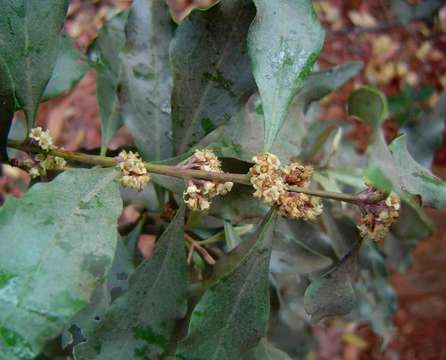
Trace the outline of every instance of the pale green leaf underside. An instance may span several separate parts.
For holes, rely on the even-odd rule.
[[[272,211],[259,230],[256,241],[253,246],[235,267],[210,286],[194,309],[190,322],[187,337],[179,343],[176,354],[177,358],[183,360],[225,360],[238,359],[246,351],[257,344],[261,337],[265,335],[269,314],[269,264],[272,241],[272,235],[276,219],[276,214]]]
[[[109,169],[97,169],[93,170],[70,170],[60,175],[50,183],[44,183],[33,186],[21,199],[9,198],[0,211],[0,359],[31,359],[39,353],[46,341],[57,335],[68,320],[87,305],[94,290],[104,279],[112,263],[117,239],[117,220],[122,208],[118,186],[115,180],[117,173]]]
[[[137,268],[131,278],[128,292],[116,299],[103,318],[91,332],[87,342],[79,345],[75,350],[76,360],[97,360],[124,359],[128,360],[153,359],[165,352],[169,340],[176,320],[184,316],[186,308],[187,290],[187,267],[184,243],[184,218],[185,210],[183,205],[156,244],[154,254]]]
[[[413,195],[418,195],[421,197],[423,205],[436,208],[446,208],[446,183],[432,173],[426,168],[416,162],[408,151],[406,141],[406,136],[402,135],[396,139],[390,144],[389,148],[395,161],[396,171],[401,190],[406,191]]]
[[[316,59],[322,47],[324,38],[324,32],[309,0],[283,0],[279,1],[261,0],[254,0],[257,10],[257,15],[250,29],[248,39],[248,48],[251,59],[253,72],[261,97],[265,118],[264,151],[270,150],[279,131],[287,116],[289,104],[297,93],[302,87],[305,79],[309,74]]]

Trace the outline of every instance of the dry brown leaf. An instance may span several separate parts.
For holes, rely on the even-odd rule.
[[[373,27],[377,25],[377,22],[375,18],[369,13],[352,10],[348,12],[348,16],[351,21],[355,26],[362,27]]]
[[[177,23],[181,22],[192,10],[197,9],[206,9],[219,1],[220,0],[166,0],[168,5],[169,5],[172,17]]]

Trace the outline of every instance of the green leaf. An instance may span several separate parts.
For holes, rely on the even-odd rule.
[[[304,297],[304,303],[305,311],[310,315],[312,320],[316,322],[328,316],[345,315],[349,313],[354,309],[356,302],[356,295],[352,284],[354,273],[356,272],[357,248],[345,255],[338,265],[319,278],[313,280],[306,290]]]
[[[261,337],[265,335],[268,322],[270,305],[269,292],[269,264],[274,226],[276,218],[276,214],[273,210],[260,228],[254,244],[242,258],[238,264],[209,287],[194,309],[191,318],[187,337],[177,345],[176,359],[187,360],[238,359],[247,350],[257,344]]]
[[[271,266],[271,272],[276,273],[291,273],[301,275],[323,270],[333,264],[332,258],[336,258],[330,246],[330,241],[318,226],[304,221],[297,221],[279,217],[274,234],[275,240],[272,253]]]
[[[413,155],[414,159],[422,165],[427,167],[431,167],[435,151],[442,144],[442,136],[445,126],[444,120],[446,116],[446,91],[443,91],[438,100],[434,108],[429,113],[424,113],[414,122],[405,123],[407,124],[402,130],[406,135],[408,140],[407,144],[409,152]]]
[[[81,60],[82,54],[74,48],[73,40],[69,36],[68,34],[62,34],[60,41],[58,54],[55,66],[50,79],[45,89],[42,99],[44,101],[54,98],[65,93],[71,89],[83,78],[89,67],[88,64]]]
[[[309,105],[313,102],[320,100],[324,97],[343,85],[349,80],[359,73],[363,66],[363,63],[359,61],[353,61],[336,66],[326,70],[318,71],[311,73],[306,80],[302,89],[296,98],[304,105],[304,113]]]
[[[101,119],[102,140],[101,153],[105,154],[108,144],[115,133],[123,124],[122,116],[118,96],[118,88],[121,78],[122,62],[120,54],[125,44],[125,35],[124,30],[128,15],[128,12],[121,12],[109,19],[100,30],[97,38],[93,44],[89,49],[89,55],[93,62],[93,66],[96,72],[97,92],[97,98]]]
[[[322,47],[324,38],[324,32],[314,11],[311,0],[284,0],[280,1],[260,0],[254,0],[257,10],[257,15],[249,30],[248,42],[249,54],[251,58],[253,72],[261,96],[265,118],[264,151],[270,150],[281,127],[287,116],[289,105],[296,94],[302,88],[305,79],[309,74],[316,59]]]
[[[248,352],[248,354],[243,358],[246,360],[291,360],[291,357],[282,351],[278,349],[264,338],[260,342],[257,346]]]
[[[116,224],[122,208],[118,186],[115,180],[117,174],[114,170],[106,169],[83,170],[79,169],[65,172],[49,183],[35,184],[21,199],[9,198],[0,211],[0,359],[33,359],[42,349],[46,341],[56,336],[71,317],[87,306],[95,288],[103,282],[111,266],[116,244],[117,233]]]
[[[251,0],[225,0],[206,11],[193,11],[179,26],[171,46],[171,60],[173,69],[174,83],[172,98],[172,113],[174,146],[177,154],[182,153],[199,141],[207,132],[211,128],[215,128],[228,122],[241,108],[244,102],[255,90],[255,83],[250,70],[250,65],[246,47],[246,38],[249,26],[255,14],[255,10]]]
[[[169,70],[169,45],[172,35],[172,27],[170,21],[170,14],[164,0],[135,0],[130,10],[125,30],[126,38],[125,48],[122,55],[123,65],[123,71],[122,88],[119,94],[125,124],[134,138],[136,144],[141,153],[146,160],[159,160],[171,156],[171,141],[170,137],[171,127],[170,109],[171,77]]]
[[[224,196],[219,196],[213,199],[209,212],[210,215],[231,221],[233,224],[254,223],[259,223],[268,212],[268,206],[263,202],[252,195],[253,192],[251,187],[235,184],[231,192]]]
[[[428,20],[434,20],[431,19],[436,12],[440,8],[444,5],[444,0],[428,0],[417,3],[417,5],[413,5],[404,0],[392,0],[391,5],[392,11],[395,15],[401,22],[406,23],[417,19]]]
[[[270,151],[279,156],[281,160],[285,162],[297,157],[307,156],[307,149],[311,151],[312,146],[306,144],[314,144],[315,131],[322,125],[314,120],[318,112],[310,107],[312,103],[322,98],[343,84],[358,72],[362,65],[358,62],[351,62],[326,70],[312,73],[306,80],[302,89],[294,99],[290,105],[287,117],[277,136],[276,141]],[[257,95],[251,97],[240,113],[236,114],[226,126],[225,133],[219,140],[219,144],[228,146],[234,149],[233,155],[250,162],[254,155],[262,151],[263,144],[258,140],[264,138],[264,119],[263,108]],[[334,128],[333,124],[328,124]]]
[[[59,49],[60,31],[63,25],[68,5],[68,0],[0,0],[0,6],[2,13],[0,20],[0,32],[2,36],[0,40],[0,59],[5,63],[13,83],[16,98],[26,114],[28,128],[33,127],[38,106],[57,60]],[[6,76],[1,73],[1,77]]]
[[[10,78],[7,66],[4,61],[0,56],[0,162],[5,162],[8,158],[6,149],[8,136],[11,126],[14,114],[15,107],[16,107],[13,88],[12,79]]]
[[[133,262],[133,257],[136,243],[141,232],[142,223],[139,223],[137,227],[125,238],[118,237],[116,249],[112,266],[108,274],[107,281],[94,291],[89,306],[77,314],[65,327],[66,330],[63,335],[63,348],[69,345],[76,345],[81,342],[86,340],[93,331],[98,321],[103,318],[106,311],[115,299],[127,291],[128,287],[129,278],[135,269]],[[75,339],[77,335],[80,339]]]
[[[361,247],[359,256],[361,280],[355,284],[355,288],[358,299],[358,310],[361,317],[372,324],[373,329],[375,333],[383,337],[386,343],[390,340],[393,330],[393,318],[396,308],[396,299],[395,292],[389,282],[389,275],[387,271],[383,256],[373,243],[369,242],[365,242]]]
[[[363,86],[351,92],[348,99],[348,111],[349,115],[354,116],[367,123],[376,129],[386,118],[388,114],[388,104],[385,95],[377,89],[367,86]]]
[[[415,161],[407,150],[406,139],[405,135],[401,135],[391,143],[389,147],[394,160],[396,178],[393,179],[398,185],[401,190],[408,192],[413,195],[418,195],[421,197],[423,206],[438,208],[442,208],[446,207],[446,183],[434,175],[427,169],[420,165]]]
[[[406,271],[412,262],[413,251],[419,241],[429,238],[432,234],[433,230],[431,224],[425,222],[423,217],[420,215],[419,210],[407,205],[403,203],[401,209],[400,215],[397,222],[391,227],[391,232],[384,243],[384,251],[386,255],[386,260],[390,268],[397,271]]]
[[[187,290],[187,268],[184,241],[184,218],[185,210],[182,206],[156,244],[154,254],[137,268],[130,280],[130,287],[127,293],[116,299],[103,318],[97,325],[86,342],[77,346],[75,352],[77,360],[116,359],[152,359],[165,352],[176,321],[184,316],[186,308]]]

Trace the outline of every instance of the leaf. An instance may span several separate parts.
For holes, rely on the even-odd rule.
[[[360,62],[351,62],[326,70],[310,74],[301,90],[295,97],[290,105],[287,117],[277,136],[276,141],[270,150],[285,162],[297,157],[306,157],[311,146],[306,145],[315,143],[309,137],[313,138],[321,123],[314,121],[317,114],[311,103],[321,99],[335,89],[343,84],[356,74],[362,66]],[[254,155],[262,151],[262,143],[258,140],[264,137],[264,123],[263,108],[256,94],[250,98],[241,112],[233,117],[226,127],[226,138],[220,139],[221,144],[234,148],[233,155],[250,162]],[[323,127],[331,126],[334,130],[333,124],[326,125],[322,123]]]
[[[389,147],[394,160],[396,178],[394,180],[402,191],[406,191],[413,195],[417,195],[421,196],[423,205],[428,207],[441,208],[446,207],[446,183],[434,175],[427,169],[418,164],[411,156],[407,149],[406,140],[405,135],[401,135],[392,142]]]
[[[422,1],[414,5],[409,4],[406,0],[392,0],[391,5],[392,11],[399,20],[403,23],[407,23],[414,20],[421,19],[428,20],[432,18],[435,13],[444,5],[444,0],[430,0]]]
[[[6,148],[8,136],[11,126],[14,114],[15,106],[14,90],[13,89],[12,79],[10,78],[7,66],[4,61],[0,56],[0,163],[7,161],[8,157]]]
[[[28,128],[33,127],[38,106],[46,86],[50,78],[57,59],[59,49],[60,31],[63,25],[68,6],[68,0],[0,0],[0,6],[2,13],[0,20],[0,59],[5,63],[13,83],[16,98],[26,115]]]
[[[307,0],[296,1],[292,0],[275,1],[263,0],[254,0],[257,10],[257,15],[250,28],[248,39],[248,47],[254,76],[261,96],[265,118],[264,150],[269,151],[287,115],[289,105],[296,94],[302,87],[322,47],[324,38],[324,32],[314,11],[311,1]]]
[[[33,359],[42,349],[46,341],[58,335],[65,323],[78,312],[87,306],[95,288],[103,282],[111,266],[116,244],[117,232],[117,220],[122,208],[118,186],[114,180],[117,174],[113,169],[98,169],[84,170],[78,169],[65,172],[49,183],[36,184],[20,199],[9,197],[0,211],[0,359]]]
[[[272,241],[272,234],[276,218],[276,214],[273,210],[260,228],[255,242],[237,265],[208,288],[194,309],[191,318],[187,337],[178,344],[176,358],[183,360],[213,360],[238,359],[247,350],[257,344],[261,337],[265,335],[268,322],[270,302],[269,295],[269,263]]]
[[[169,45],[172,35],[172,27],[170,23],[170,17],[167,6],[163,0],[135,0],[130,10],[125,30],[126,38],[125,50],[122,55],[123,65],[123,74],[122,87],[119,96],[126,125],[133,137],[138,148],[146,160],[159,160],[171,156],[171,126],[170,111],[171,77],[169,70]]]
[[[230,220],[224,220],[224,235],[226,247],[227,250],[230,251],[235,248],[242,242],[241,237],[237,233],[232,225]]]
[[[291,360],[291,357],[282,351],[278,349],[266,339],[264,337],[256,347],[249,351],[248,355],[243,359],[248,360]]]
[[[337,259],[330,245],[330,239],[324,234],[319,226],[308,222],[291,220],[284,218],[279,218],[276,227],[274,234],[274,242],[270,269],[272,273],[278,273],[307,274],[325,269],[334,263],[331,259]]]
[[[73,41],[68,34],[62,33],[60,41],[57,59],[50,79],[45,89],[42,99],[44,101],[54,98],[65,93],[71,89],[83,78],[89,67],[85,62],[79,60],[82,56],[82,54],[74,48]]]
[[[173,71],[174,84],[172,101],[173,140],[176,154],[183,153],[206,135],[208,131],[228,122],[234,114],[238,113],[246,99],[255,91],[255,83],[251,73],[249,59],[246,53],[246,38],[249,26],[255,14],[255,9],[250,0],[225,0],[206,11],[193,11],[179,26],[171,46],[171,60]]]
[[[311,317],[312,321],[318,322],[326,316],[345,315],[351,312],[355,306],[356,302],[356,297],[352,282],[356,270],[357,250],[357,246],[353,251],[349,252],[340,262],[337,266],[319,278],[313,280],[306,290],[304,297],[304,304],[305,310]]]
[[[97,94],[97,98],[101,119],[101,128],[102,138],[101,153],[104,155],[108,144],[115,133],[123,124],[123,121],[118,96],[118,87],[121,80],[122,61],[120,54],[124,47],[125,43],[125,26],[129,12],[120,12],[108,20],[100,30],[97,38],[89,49],[89,57],[92,58],[94,68],[96,72]]]
[[[367,86],[363,86],[351,92],[348,99],[348,114],[354,116],[367,123],[374,128],[376,128],[384,121],[388,114],[388,107],[385,95],[377,89]]]
[[[187,283],[187,268],[184,241],[184,218],[185,210],[183,205],[177,212],[174,218],[157,242],[154,253],[151,258],[142,263],[131,277],[129,290],[115,301],[95,328],[86,342],[77,346],[75,350],[76,360],[117,359],[152,359],[165,352],[170,337],[176,320],[181,318],[185,315],[188,284]]]
[[[396,309],[396,299],[395,292],[389,282],[389,275],[387,271],[383,256],[379,250],[370,242],[365,242],[361,247],[359,255],[361,280],[355,284],[355,288],[358,299],[358,310],[361,317],[372,324],[374,332],[384,338],[384,342],[388,342],[391,338],[393,330],[393,319]]]
[[[412,263],[412,259],[413,251],[419,241],[429,238],[432,234],[433,230],[429,223],[426,223],[423,218],[414,208],[403,203],[401,209],[400,215],[397,222],[391,227],[391,232],[384,243],[384,251],[386,255],[386,262],[391,269],[401,272],[407,270]]]
[[[268,212],[268,206],[260,200],[252,196],[253,191],[251,187],[235,184],[231,192],[224,196],[220,196],[213,199],[209,212],[210,215],[231,221],[234,224],[255,223],[259,223]]]
[[[198,1],[185,1],[171,0],[167,0],[168,6],[169,4],[171,14],[173,19],[178,23],[182,21],[191,11],[197,8],[203,10],[210,7],[215,3],[220,0],[216,0]]]
[[[326,70],[312,72],[308,77],[304,83],[304,85],[297,97],[304,107],[304,113],[312,101],[313,102],[320,100],[324,97],[343,85],[349,80],[359,73],[363,66],[363,63],[359,61],[352,61],[347,63],[336,66]]]
[[[446,91],[443,91],[431,112],[422,115],[416,122],[407,124],[402,130],[406,135],[408,140],[407,142],[408,150],[413,156],[415,160],[425,167],[431,167],[435,151],[442,144],[442,135],[445,125],[444,120],[446,116]]]

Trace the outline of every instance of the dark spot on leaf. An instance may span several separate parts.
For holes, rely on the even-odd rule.
[[[206,135],[212,132],[216,128],[214,124],[213,123],[210,118],[202,118],[201,121],[201,126],[205,135]]]
[[[4,287],[9,281],[11,279],[15,276],[14,275],[8,272],[0,270],[0,288]]]
[[[133,330],[133,334],[136,339],[139,339],[144,341],[149,344],[154,345],[164,350],[166,347],[167,343],[167,339],[162,335],[156,333],[148,326],[144,327],[134,327]]]

